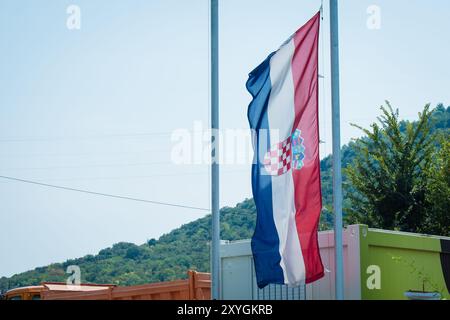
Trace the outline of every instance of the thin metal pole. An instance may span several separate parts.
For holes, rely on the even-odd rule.
[[[211,267],[212,281],[212,299],[216,300],[220,298],[220,224],[219,191],[219,129],[219,60],[219,19],[218,0],[211,0],[211,113],[212,145],[211,184],[212,230]]]
[[[341,160],[340,118],[340,97],[339,54],[338,8],[338,0],[330,0],[330,30],[331,52],[331,77],[332,99],[332,117],[333,149],[333,203],[335,219],[334,233],[335,237],[335,292],[336,300],[344,300],[344,281],[343,258],[343,243],[342,230],[343,226],[342,209],[342,183]]]

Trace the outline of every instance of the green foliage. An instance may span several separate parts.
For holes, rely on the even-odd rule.
[[[365,133],[366,137],[357,141],[355,145],[357,155],[352,165],[347,167],[345,172],[349,181],[348,185],[352,192],[346,192],[351,205],[347,209],[348,215],[346,220],[350,223],[365,223],[372,227],[394,230],[428,233],[434,230],[443,231],[449,224],[436,227],[437,222],[434,218],[435,214],[440,211],[434,208],[432,197],[437,197],[442,195],[435,192],[431,195],[428,190],[430,181],[434,181],[438,186],[447,183],[440,178],[443,168],[442,161],[433,166],[432,162],[439,150],[435,130],[445,129],[444,134],[448,134],[448,129],[445,124],[441,127],[433,127],[433,120],[436,116],[436,112],[431,112],[428,104],[424,109],[417,122],[399,121],[398,116],[398,111],[394,111],[388,101],[387,108],[381,106],[382,116],[378,119],[380,124],[375,123],[371,125],[371,129],[365,129],[355,125]],[[438,107],[437,113],[445,111]],[[430,168],[437,168],[432,173]]]
[[[137,260],[143,253],[138,246],[134,246],[126,250],[125,258],[128,259]]]
[[[441,149],[435,153],[430,165],[426,170],[427,182],[427,189],[425,194],[426,214],[423,226],[423,230],[430,234],[445,235],[450,235],[450,149],[450,134],[446,133],[447,134],[442,133],[439,138]]]

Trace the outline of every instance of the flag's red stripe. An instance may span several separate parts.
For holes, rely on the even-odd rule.
[[[320,13],[317,13],[308,23],[298,30],[295,36],[295,52],[292,62],[292,69],[295,92],[295,111],[296,117],[293,128],[293,132],[297,129],[301,130],[304,139],[305,151],[304,167],[300,170],[292,170],[294,183],[296,212],[296,223],[306,271],[306,284],[322,278],[324,274],[323,264],[321,260],[318,242],[318,227],[322,205],[320,174],[319,141],[318,110],[318,49],[320,18]]]

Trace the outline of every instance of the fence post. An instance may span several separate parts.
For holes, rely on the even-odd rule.
[[[188,284],[189,296],[189,300],[196,300],[195,293],[195,272],[191,270],[189,270],[188,273]]]

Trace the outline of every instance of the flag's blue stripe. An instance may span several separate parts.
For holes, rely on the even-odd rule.
[[[261,157],[270,149],[269,125],[267,108],[271,91],[270,68],[270,61],[272,54],[259,66],[255,70],[251,72],[247,85],[248,91],[252,94],[253,98],[248,110],[248,117],[251,129],[256,133],[255,150],[256,161],[252,168],[252,184],[253,194],[257,210],[257,220],[255,232],[252,239],[252,248],[254,259],[258,285],[261,289],[270,283],[275,283],[284,284],[284,278],[283,271],[280,265],[281,257],[279,251],[279,239],[273,216],[272,187],[271,176],[259,174],[264,170]],[[267,129],[262,131],[259,129]]]

